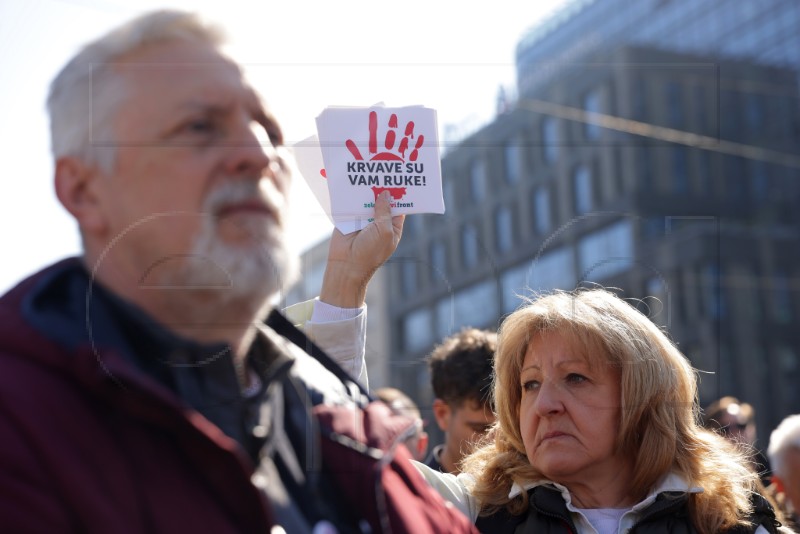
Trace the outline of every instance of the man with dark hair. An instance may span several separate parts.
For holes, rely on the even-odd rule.
[[[466,328],[445,340],[431,353],[428,361],[435,396],[433,411],[437,424],[445,435],[444,443],[434,448],[425,463],[431,468],[456,474],[460,472],[459,463],[463,456],[468,453],[473,443],[480,439],[495,421],[491,398],[492,363],[496,347],[496,332]]]

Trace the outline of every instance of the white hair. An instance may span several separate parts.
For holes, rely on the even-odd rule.
[[[800,449],[800,414],[797,414],[788,416],[773,430],[771,434],[767,451],[768,458],[773,472],[779,476],[784,477],[787,475],[784,460],[789,449],[793,448]]]
[[[108,67],[123,56],[149,45],[172,41],[187,41],[203,43],[219,48],[224,43],[224,34],[220,28],[204,21],[196,14],[174,10],[159,10],[142,15],[109,32],[100,38],[85,45],[62,69],[51,83],[47,103],[51,124],[51,140],[53,156],[56,160],[66,156],[79,157],[87,163],[97,163],[103,170],[110,171],[113,166],[115,151],[113,144],[112,120],[115,109],[123,99],[126,90],[120,78]]]

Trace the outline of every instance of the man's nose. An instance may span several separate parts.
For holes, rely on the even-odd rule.
[[[243,175],[260,176],[265,170],[277,163],[278,157],[276,149],[272,144],[262,126],[255,121],[243,122],[235,127],[235,132],[229,139],[230,144],[226,162],[226,172],[231,175]]]

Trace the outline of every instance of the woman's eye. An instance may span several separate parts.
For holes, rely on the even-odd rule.
[[[567,377],[567,381],[571,383],[581,383],[587,380],[588,379],[584,376],[576,373],[570,373]]]
[[[530,380],[532,381],[527,381],[522,383],[522,387],[523,391],[533,391],[539,388],[539,383],[538,381]]]

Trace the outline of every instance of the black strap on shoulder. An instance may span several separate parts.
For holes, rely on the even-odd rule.
[[[748,525],[738,525],[725,531],[725,534],[752,534],[757,530],[759,526],[763,526],[770,534],[778,534],[781,524],[776,518],[773,507],[767,499],[758,493],[755,492],[751,494],[751,502],[753,506],[753,511],[751,515],[747,517]]]
[[[375,400],[367,389],[357,380],[351,376],[335,361],[301,331],[294,326],[283,314],[276,310],[272,310],[264,323],[274,331],[302,349],[321,363],[324,367],[338,378],[344,383],[352,383],[357,385],[360,392],[371,400]]]
[[[751,500],[754,510],[750,520],[755,526],[762,526],[772,534],[776,534],[781,524],[777,519],[773,508],[771,504],[765,497],[758,493],[754,492],[751,496]]]

